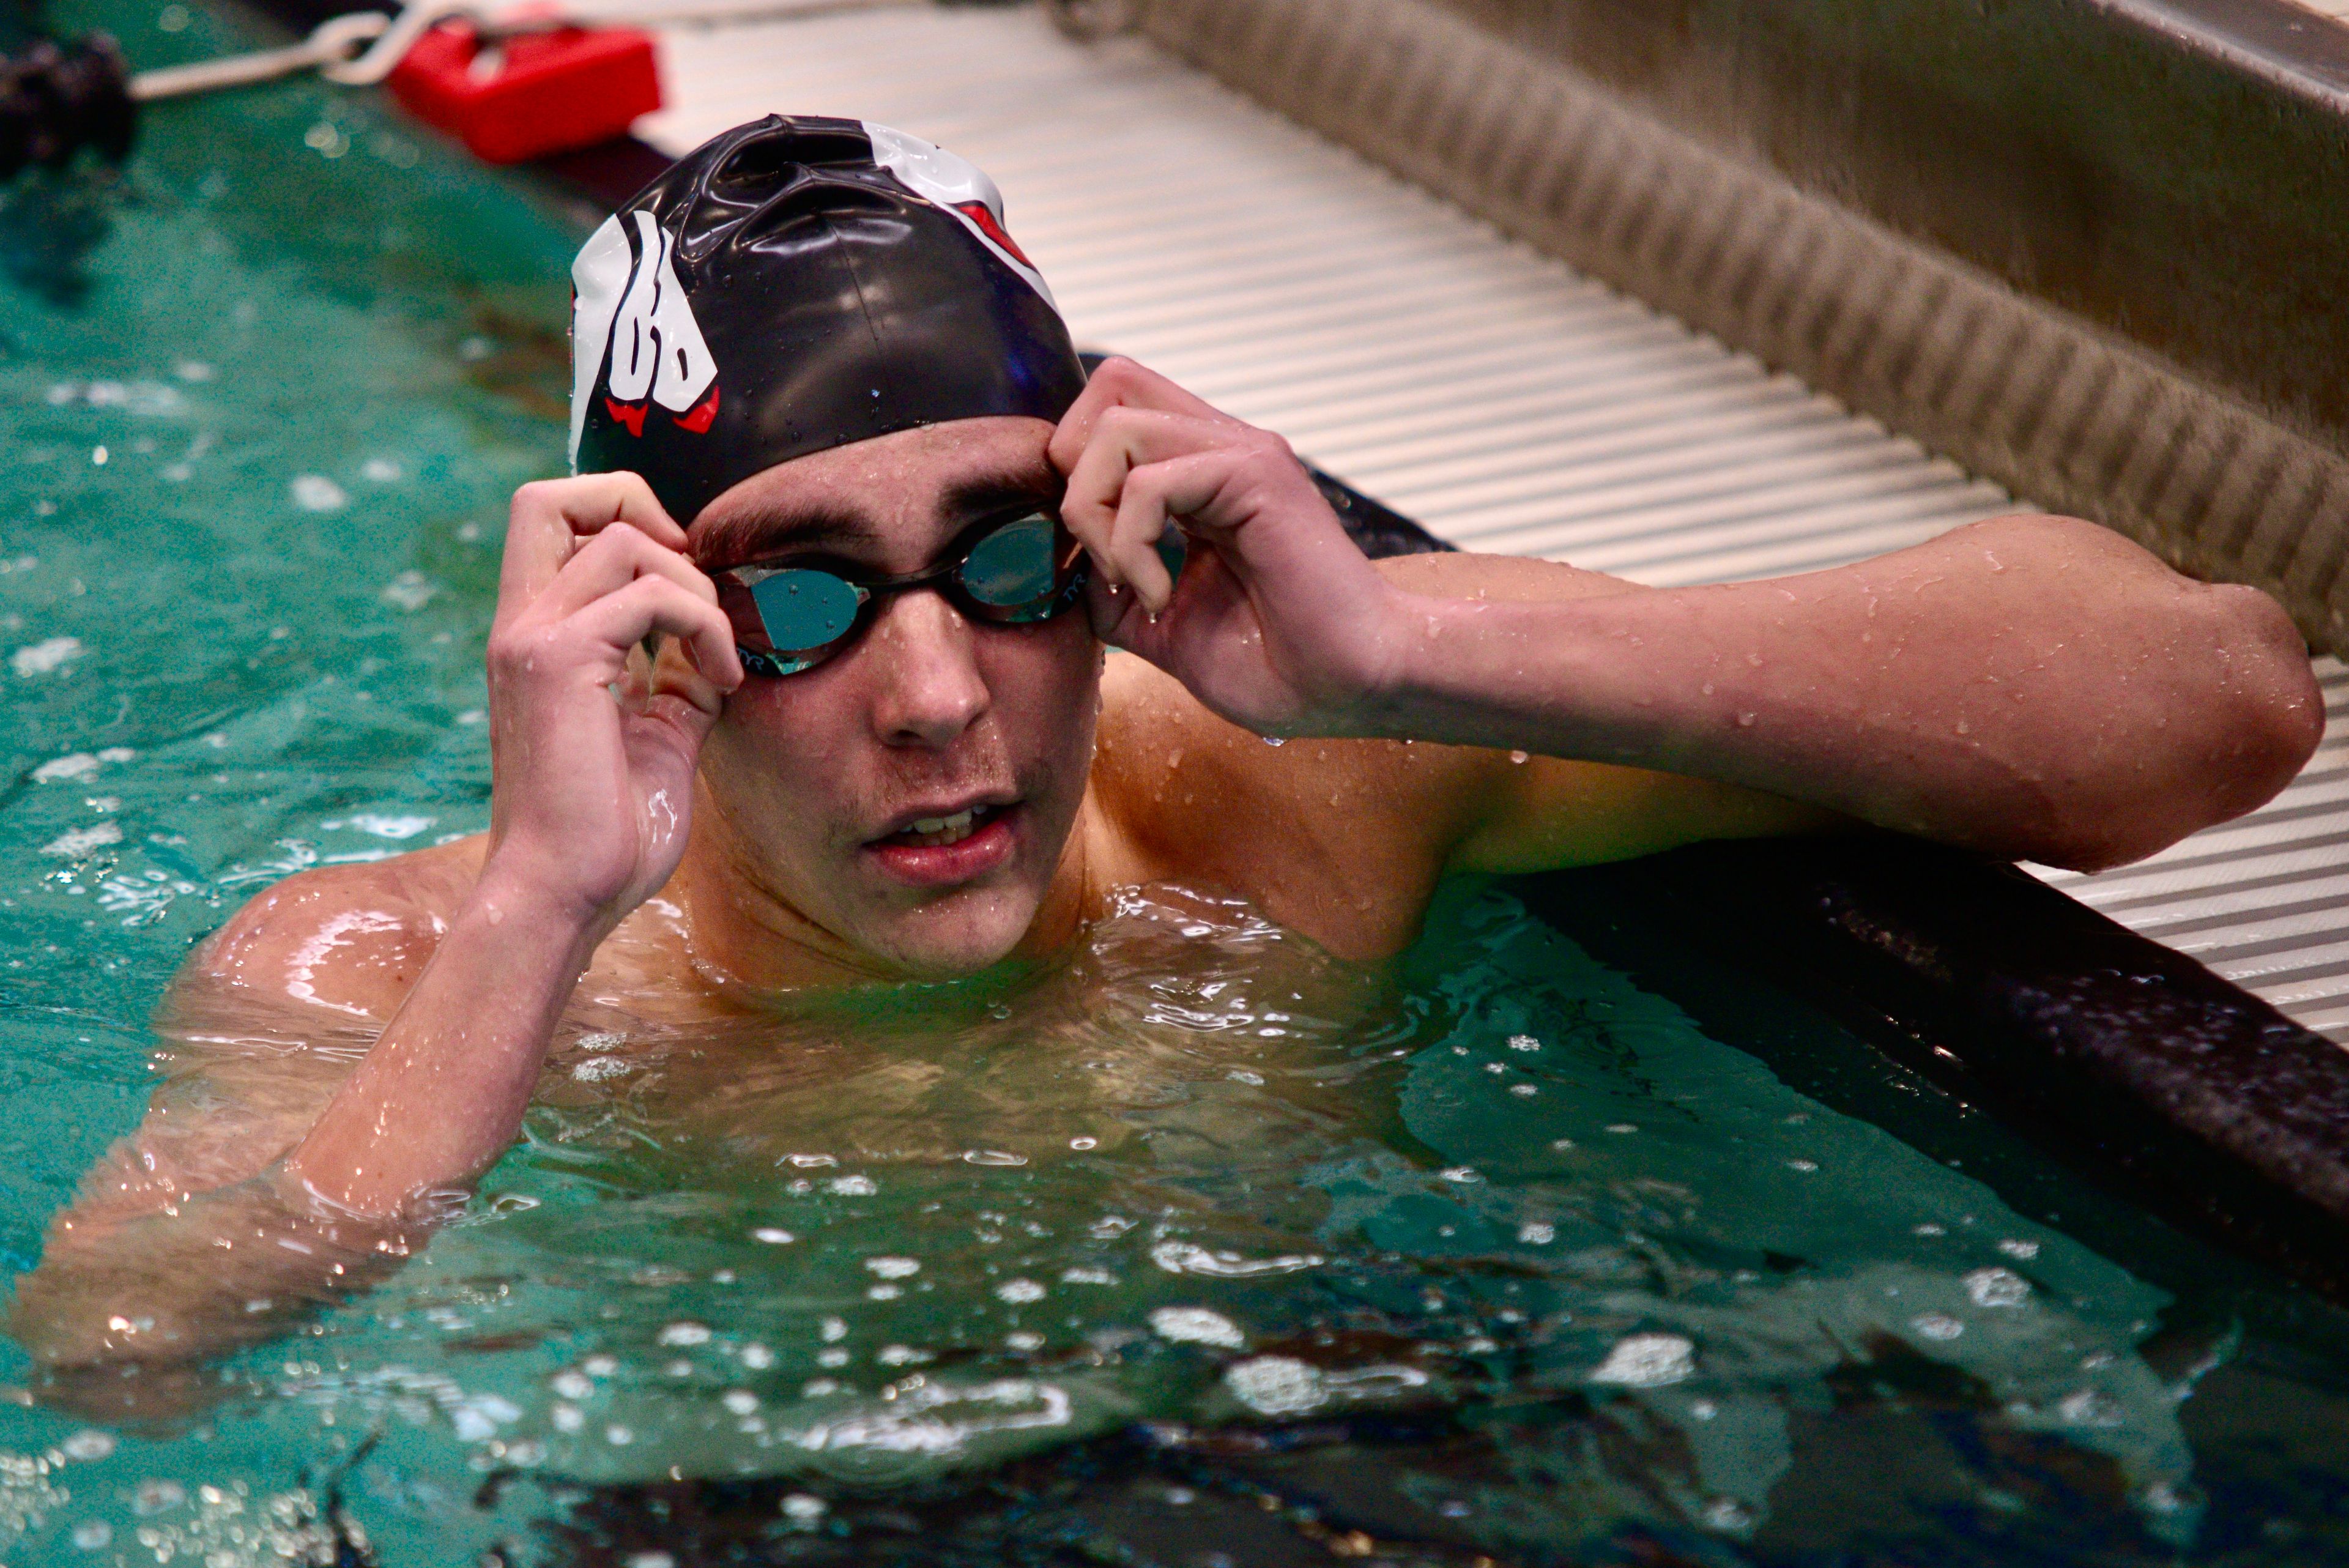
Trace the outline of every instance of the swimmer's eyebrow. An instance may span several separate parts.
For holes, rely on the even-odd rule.
[[[1058,504],[1063,487],[1057,475],[1023,472],[980,475],[967,479],[948,487],[944,497],[944,514],[950,525],[957,528],[992,514],[1023,506]]]
[[[695,558],[707,568],[717,568],[802,551],[877,545],[881,537],[870,521],[846,509],[819,505],[745,511],[713,522],[694,545]]]
[[[711,522],[692,545],[694,559],[706,569],[715,570],[802,552],[847,554],[870,553],[883,546],[882,535],[870,520],[845,507],[818,503],[748,509]],[[938,522],[947,538],[976,520],[1016,507],[1058,504],[1062,490],[1061,481],[1048,466],[1025,464],[968,476],[945,487]]]

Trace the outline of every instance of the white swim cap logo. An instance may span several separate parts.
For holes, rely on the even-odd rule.
[[[893,128],[873,122],[861,122],[872,147],[874,162],[919,196],[951,213],[990,251],[1057,309],[1057,305],[1040,273],[1010,236],[1004,223],[1004,205],[1000,192],[986,173],[958,155]]]
[[[639,238],[633,254],[618,217],[609,218],[592,235],[574,263],[573,342],[574,378],[571,405],[570,457],[574,472],[586,412],[602,372],[607,412],[633,435],[641,436],[648,404],[668,410],[679,427],[699,434],[708,431],[719,407],[718,369],[673,266],[674,240],[647,212],[632,213]]]

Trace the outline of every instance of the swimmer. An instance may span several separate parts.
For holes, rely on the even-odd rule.
[[[1616,860],[1713,837],[1892,831],[2068,867],[2127,862],[2268,800],[2312,753],[2323,716],[2302,644],[2278,607],[2252,589],[2194,583],[2104,528],[2056,516],[2004,516],[1867,563],[1774,581],[1663,591],[1544,561],[1460,554],[1367,561],[1284,442],[1124,360],[1085,377],[1043,281],[1012,241],[994,186],[961,159],[895,132],[852,121],[771,119],[723,134],[678,163],[590,238],[574,268],[574,477],[527,484],[514,497],[488,657],[494,804],[485,835],[380,862],[311,869],[262,893],[193,953],[163,1011],[181,1069],[49,1230],[41,1265],[20,1282],[10,1331],[54,1371],[161,1368],[265,1337],[398,1265],[514,1140],[554,1044],[587,1030],[739,1031],[845,991],[1062,966],[1124,890],[1174,885],[1237,900],[1341,960],[1376,965],[1411,945],[1440,888],[1455,880]]]

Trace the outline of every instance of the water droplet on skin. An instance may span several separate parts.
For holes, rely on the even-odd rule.
[[[1751,711],[1742,711],[1737,714],[1737,722],[1740,727],[1750,727],[1755,722],[1757,715]]]
[[[1263,740],[1265,744],[1270,747],[1278,748],[1285,744],[1285,739],[1281,737],[1268,736],[1263,736]]]

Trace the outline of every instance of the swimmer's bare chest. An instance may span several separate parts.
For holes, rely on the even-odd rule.
[[[1268,920],[1240,899],[1162,886],[1128,888],[1052,957],[954,984],[864,988],[752,1004],[673,989],[676,932],[658,908],[638,930],[620,933],[584,983],[535,1096],[549,1139],[608,1137],[620,1122],[709,1178],[729,1165],[750,1173],[850,1160],[1027,1162],[1164,1139],[1186,1146],[1262,1146],[1270,1127],[1358,1116],[1347,1089],[1361,1074],[1350,1049],[1366,1017],[1392,1000],[1385,965],[1351,964]]]

